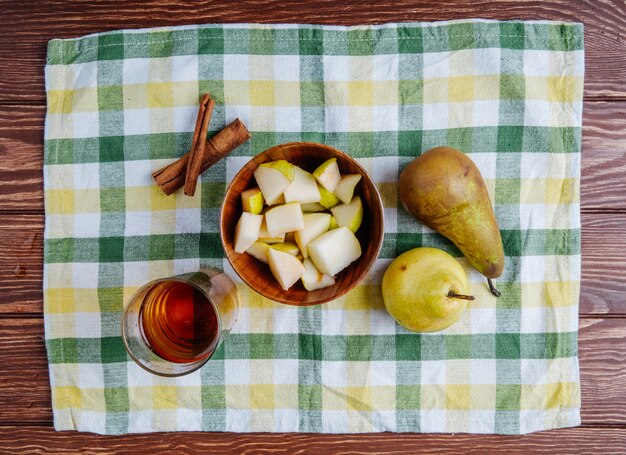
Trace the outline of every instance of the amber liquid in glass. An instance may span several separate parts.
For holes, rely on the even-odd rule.
[[[145,340],[152,351],[157,355],[165,360],[177,363],[184,363],[195,362],[211,355],[216,347],[218,339],[218,318],[213,306],[204,294],[190,284],[176,281],[165,281],[156,284],[145,296],[140,312],[140,324]]]

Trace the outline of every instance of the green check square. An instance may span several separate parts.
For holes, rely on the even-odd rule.
[[[348,47],[349,55],[354,56],[370,56],[374,54],[374,40],[371,30],[350,30],[348,33]]]
[[[258,333],[254,334],[249,334],[249,341],[250,345],[249,349],[250,359],[270,359],[274,358],[274,338],[273,334],[263,333]]]
[[[417,361],[421,360],[421,334],[396,334],[396,360],[401,361],[406,361],[410,360]]]
[[[71,139],[56,139],[52,140],[46,140],[44,143],[44,165],[57,164],[69,164],[73,163],[74,155],[74,141]]]
[[[405,26],[397,28],[398,50],[399,54],[421,54],[423,51],[423,42],[422,29],[419,27],[413,27]]]
[[[153,235],[149,237],[149,260],[153,261],[160,260],[170,260],[175,257],[175,239],[173,235],[162,234],[164,235]]]
[[[457,23],[448,25],[448,33],[449,51],[455,51],[465,49],[469,49],[475,47],[475,43],[476,39],[473,24],[471,23]]]
[[[77,338],[57,338],[55,339],[47,339],[46,342],[48,357],[49,362],[54,364],[69,363],[73,364],[78,362]]]
[[[111,312],[119,312],[123,311],[124,304],[123,299],[123,287],[98,287],[98,301],[100,310],[102,313]]]
[[[203,385],[201,388],[201,401],[203,409],[226,409],[226,404],[225,389],[223,385]]]
[[[520,337],[520,333],[498,333],[496,336],[496,359],[519,359],[521,350]]]
[[[107,412],[129,412],[130,408],[129,402],[128,389],[125,387],[104,387],[104,396],[106,407]]]
[[[367,361],[372,359],[372,337],[368,335],[366,336],[361,336],[354,335],[346,337],[346,360],[351,361]]]
[[[299,36],[299,40],[298,42],[300,55],[323,55],[324,53],[323,31],[321,29],[309,28],[302,28],[298,30]]]
[[[100,162],[105,162],[124,161],[124,136],[104,136],[99,138],[99,144]]]
[[[77,359],[77,363],[101,363],[101,338],[76,338]]]
[[[521,385],[517,384],[496,384],[496,410],[501,411],[516,411],[520,410],[521,392]]]
[[[198,30],[198,54],[209,54],[222,55],[224,52],[224,33],[222,28],[202,28]]]
[[[124,344],[120,336],[112,336],[110,337],[102,337],[100,341],[101,343],[101,355],[102,363],[107,363],[126,362],[128,358]]]
[[[415,157],[419,155],[419,151],[421,150],[422,146],[422,130],[415,130],[413,131],[398,131],[398,154],[401,156]]]
[[[304,410],[322,410],[322,388],[318,385],[311,385],[299,384],[298,389],[299,409]]]
[[[114,237],[101,237],[99,240],[99,258],[100,262],[122,262],[124,259],[124,237],[118,236]]]
[[[525,76],[522,74],[500,74],[499,94],[499,100],[525,100]]]
[[[100,210],[103,212],[125,212],[125,187],[101,187],[99,191],[100,193]]]
[[[174,42],[171,31],[164,31],[162,32],[151,32],[148,34],[149,42],[148,46],[149,50],[149,58],[160,58],[173,56],[174,51]]]
[[[521,22],[502,22],[499,24],[500,30],[500,45],[502,48],[515,49],[524,49],[525,41],[525,33],[524,24]]]
[[[98,37],[98,54],[97,56],[98,60],[116,60],[124,58],[124,35],[121,33],[113,33],[109,34],[103,34]]]
[[[498,204],[518,204],[520,201],[521,178],[499,178],[496,180],[495,203]]]
[[[445,337],[446,353],[446,359],[468,359],[472,358],[472,335],[449,335]]]
[[[298,343],[299,349],[298,354],[298,358],[302,360],[321,360],[322,354],[322,339],[321,335],[317,335],[302,333],[300,333],[298,337]]]
[[[222,248],[219,234],[215,232],[202,232],[200,235],[199,245],[200,253],[200,258],[222,258],[223,252]]]
[[[508,230],[500,229],[501,233],[505,256],[522,256],[522,235],[521,231],[517,230]]]
[[[517,126],[503,125],[498,127],[497,144],[497,152],[522,152],[522,146],[524,130],[524,126]]]
[[[302,106],[324,106],[325,102],[325,98],[324,81],[301,81],[300,84],[300,101]]]
[[[110,86],[102,86],[98,87],[98,106],[100,110],[123,110],[123,91],[122,86],[116,85]]]
[[[423,102],[423,79],[415,79],[411,80],[398,80],[398,95],[399,101],[403,104],[419,104]]]
[[[447,145],[458,149],[466,153],[470,152],[474,149],[473,144],[473,132],[471,128],[452,128],[447,130],[448,137],[447,140]]]
[[[420,389],[419,385],[397,385],[396,388],[396,408],[399,410],[416,410],[420,409],[421,402]]]
[[[354,132],[350,134],[348,140],[348,154],[352,156],[357,158],[366,157],[372,156],[372,153],[374,145],[374,132]]]
[[[251,29],[249,32],[249,53],[255,55],[272,55],[274,52],[274,31],[266,29]]]

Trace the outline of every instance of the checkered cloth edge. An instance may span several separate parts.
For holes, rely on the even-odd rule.
[[[55,427],[109,434],[171,430],[345,432],[393,431],[499,433],[513,434],[578,425],[580,397],[577,345],[580,250],[579,182],[583,70],[583,28],[579,23],[470,21],[354,27],[294,25],[211,25],[114,32],[49,42],[46,72],[47,106],[44,163],[45,204],[44,317]],[[355,156],[378,185],[385,206],[386,232],[381,253],[366,281],[346,296],[323,306],[298,308],[272,303],[239,283],[244,305],[237,326],[213,359],[199,371],[175,380],[145,373],[128,358],[120,337],[120,319],[124,304],[136,288],[152,279],[217,265],[235,277],[223,256],[218,229],[219,210],[226,184],[251,156],[275,144],[300,140],[327,143]],[[485,178],[503,234],[506,268],[497,284],[503,295],[497,301],[451,243],[413,220],[397,203],[397,173],[418,154],[442,143],[457,147],[471,156]],[[457,324],[441,333],[416,334],[405,331],[385,312],[380,290],[381,275],[395,256],[416,246],[434,246],[452,253],[467,268],[476,297]],[[203,175],[195,197],[164,196],[152,182],[149,173],[188,151],[200,92],[217,99],[210,128],[214,133],[238,116],[250,128],[252,139]]]

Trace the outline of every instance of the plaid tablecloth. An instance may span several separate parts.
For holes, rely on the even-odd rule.
[[[46,71],[47,105],[44,172],[46,217],[44,283],[44,315],[55,427],[111,434],[165,430],[347,432],[382,431],[520,433],[578,425],[580,401],[577,343],[580,258],[579,178],[583,70],[583,32],[580,23],[468,21],[441,23],[412,23],[348,28],[301,25],[209,25],[106,33],[49,42]],[[129,360],[120,337],[120,319],[125,302],[137,287],[152,279],[196,270],[202,264],[229,269],[218,238],[218,215],[226,184],[251,156],[275,144],[299,140],[324,142],[355,156],[378,184],[385,206],[386,228],[383,250],[367,280],[345,297],[318,307],[296,308],[269,302],[240,284],[244,305],[237,326],[212,361],[197,372],[176,380],[149,375]],[[503,295],[497,301],[488,291],[483,278],[469,267],[452,244],[413,220],[398,204],[396,188],[399,171],[419,153],[445,143],[467,152],[480,168],[493,198],[505,245],[506,268],[497,284]],[[468,268],[476,297],[457,324],[441,333],[419,335],[405,331],[385,312],[380,289],[381,275],[394,256],[419,245],[440,247],[458,257]],[[213,133],[238,116],[248,125],[253,139],[204,174],[195,198],[163,195],[150,179],[151,172],[188,151],[200,92],[210,92],[217,100],[211,124]]]

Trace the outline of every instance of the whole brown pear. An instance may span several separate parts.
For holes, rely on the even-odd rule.
[[[501,235],[492,205],[483,179],[477,167],[467,155],[457,149],[443,146],[431,149],[415,159],[402,171],[399,180],[399,196],[404,208],[423,224],[438,232],[452,241],[478,271],[489,279],[500,276],[504,266],[504,255]],[[494,294],[499,295],[489,280],[490,288]]]

